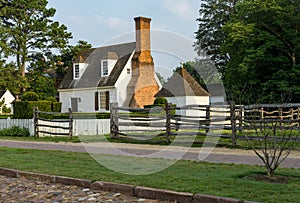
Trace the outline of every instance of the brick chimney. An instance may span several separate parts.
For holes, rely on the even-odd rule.
[[[134,17],[136,28],[136,50],[134,55],[132,59],[132,76],[131,80],[128,85],[127,104],[131,107],[137,107],[142,108],[146,105],[153,104],[155,98],[155,94],[159,91],[159,86],[155,80],[155,76],[153,59],[151,55],[150,40],[150,25],[151,19],[143,17]]]

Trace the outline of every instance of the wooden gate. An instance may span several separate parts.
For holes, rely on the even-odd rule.
[[[69,136],[72,140],[73,134],[73,118],[71,108],[67,113],[63,113],[64,114],[68,115],[68,118],[64,119],[55,119],[55,115],[62,114],[62,113],[58,112],[48,112],[40,111],[39,112],[38,107],[34,107],[34,119],[33,117],[34,123],[34,136],[39,138],[41,134],[45,134],[51,136],[53,135],[58,136]]]

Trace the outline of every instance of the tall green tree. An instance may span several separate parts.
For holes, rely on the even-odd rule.
[[[71,45],[67,45],[64,49],[62,49],[60,54],[54,54],[51,52],[42,53],[38,53],[32,54],[30,58],[30,62],[27,69],[28,71],[27,77],[29,85],[28,90],[35,92],[41,97],[39,98],[45,99],[49,97],[55,97],[57,93],[56,89],[59,84],[63,78],[66,72],[67,68],[71,65],[73,61],[80,51],[92,48],[90,43],[80,40],[75,46]]]
[[[245,103],[276,102],[299,102],[300,98],[300,90],[299,86],[300,80],[300,68],[299,64],[300,52],[300,0],[245,0],[236,5],[236,12],[228,23],[223,28],[226,38],[222,46],[223,53],[230,55],[230,59],[224,74],[224,82],[229,94],[228,96],[233,100]]]
[[[215,64],[217,69],[222,73],[226,67],[229,60],[229,55],[221,52],[221,46],[224,42],[225,38],[224,32],[222,28],[230,20],[232,15],[235,11],[235,5],[241,0],[207,0],[202,2],[199,12],[199,16],[201,16],[197,19],[198,25],[198,29],[195,34],[196,34],[196,38],[195,47],[198,53],[201,58],[208,58],[212,60]]]
[[[71,45],[66,46],[63,50],[62,48],[61,54],[56,56],[54,56],[54,61],[56,61],[56,67],[55,71],[57,75],[56,76],[57,79],[60,80],[63,78],[66,73],[66,70],[73,64],[73,60],[75,60],[78,55],[81,51],[91,49],[92,47],[92,45],[86,41],[82,40],[79,40],[75,46]]]
[[[67,30],[66,26],[65,26],[53,21],[52,18],[56,12],[54,8],[47,8],[48,0],[2,0],[0,3],[0,30],[1,42],[0,44],[1,48],[6,55],[15,57],[15,61],[18,70],[24,79],[25,77],[26,62],[30,61],[30,55],[33,53],[39,52],[43,53],[48,52],[52,49],[60,49],[65,47],[72,36]],[[5,40],[5,43],[2,41]]]
[[[219,84],[221,79],[221,76],[215,67],[215,64],[209,59],[198,59],[200,60],[192,61],[188,61],[175,68],[174,72],[177,72],[180,68],[184,68],[202,87],[206,88],[206,85],[211,84]]]
[[[52,53],[49,53],[45,55],[41,53],[37,53],[31,56],[31,58],[30,63],[28,67],[27,80],[29,84],[27,91],[29,91],[37,93],[41,99],[46,99],[50,97],[55,97],[57,93],[55,84],[56,80],[55,75],[55,62],[52,57]]]
[[[0,88],[1,90],[5,90],[7,89],[11,91],[13,95],[18,95],[20,94],[20,90],[19,85],[20,85],[27,88],[28,84],[24,79],[19,73],[14,63],[11,63],[13,62],[7,64],[2,61],[0,63],[0,79],[1,77],[0,84]]]

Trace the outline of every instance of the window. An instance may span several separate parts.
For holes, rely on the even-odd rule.
[[[103,110],[109,110],[109,91],[104,91],[106,92],[100,92],[100,109]]]
[[[74,79],[78,79],[79,77],[79,65],[77,64],[75,65],[74,66]]]
[[[127,68],[127,74],[130,74],[131,73],[130,68]]]
[[[106,60],[102,61],[102,76],[108,76],[108,62],[109,61]]]

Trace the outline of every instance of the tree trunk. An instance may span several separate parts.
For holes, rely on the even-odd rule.
[[[270,178],[274,177],[274,170],[272,168],[268,167],[267,168],[267,173],[268,177],[272,177]]]
[[[21,69],[21,73],[22,77],[24,80],[25,82],[26,76],[25,72],[26,68],[26,63],[25,58],[23,55]],[[26,91],[26,87],[22,86],[24,87],[21,87],[21,92],[20,90],[21,94],[25,92]]]

